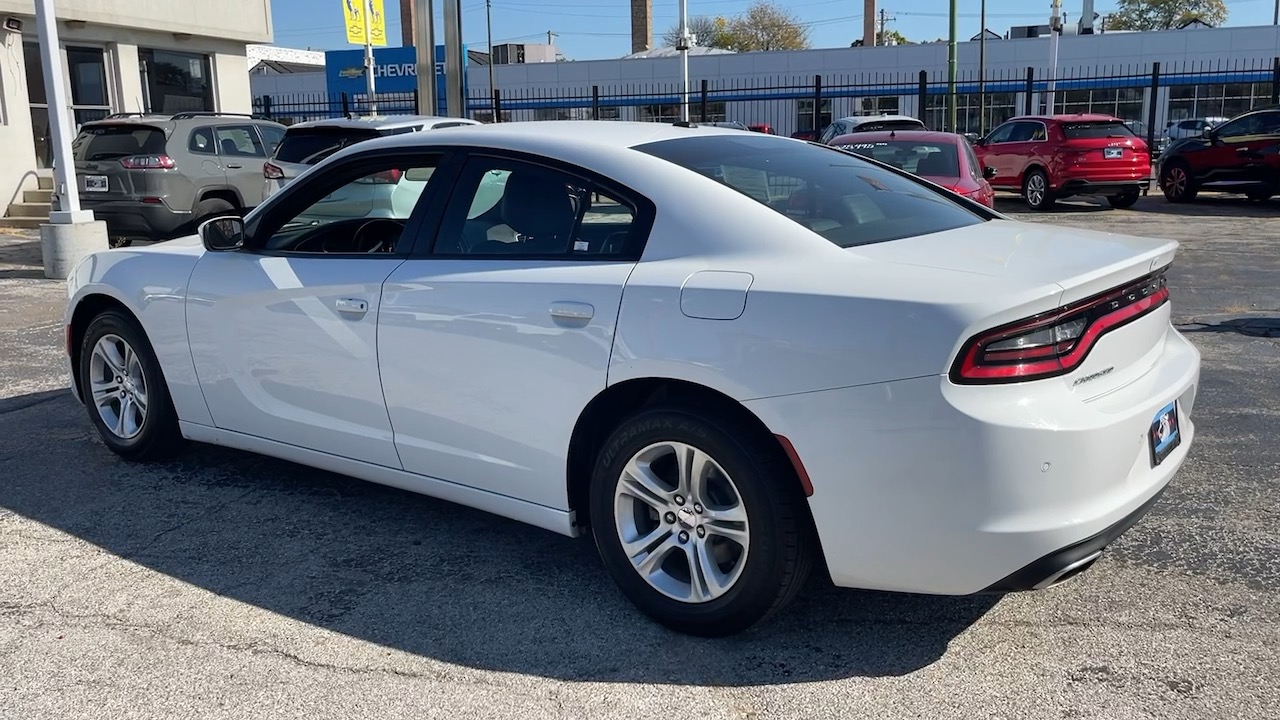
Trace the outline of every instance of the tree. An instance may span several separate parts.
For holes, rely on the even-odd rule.
[[[877,31],[877,46],[890,45],[900,45],[913,44],[896,30],[886,30],[884,31]],[[860,38],[852,42],[851,47],[863,47],[863,40]]]
[[[806,49],[810,47],[809,30],[789,11],[774,4],[768,0],[758,0],[743,14],[728,21],[725,28],[726,48],[738,52],[792,50]]]
[[[1105,28],[1109,30],[1135,30],[1139,31],[1175,29],[1187,21],[1198,19],[1214,27],[1220,26],[1227,20],[1228,10],[1224,0],[1117,0],[1117,10],[1108,16]]]
[[[688,18],[688,31],[695,36],[695,45],[705,47],[728,48],[729,38],[725,30],[726,23],[723,19],[706,16],[698,16]],[[678,22],[663,34],[662,40],[665,47],[677,47],[679,42],[679,27]]]

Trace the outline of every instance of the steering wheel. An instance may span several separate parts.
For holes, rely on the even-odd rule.
[[[394,232],[396,239],[403,230],[403,224],[399,221],[388,218],[377,218],[362,224],[357,230],[352,237],[353,252],[362,252],[371,253],[392,251],[393,245],[386,242],[390,232]],[[364,248],[366,243],[365,236],[371,226],[376,228],[383,225],[392,225],[394,229],[388,227],[388,232],[381,237],[374,237],[368,248]]]

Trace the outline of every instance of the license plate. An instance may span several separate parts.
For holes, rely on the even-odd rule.
[[[1153,467],[1158,465],[1162,462],[1180,445],[1181,439],[1178,419],[1177,406],[1176,401],[1163,408],[1156,416],[1150,427],[1149,434],[1149,443]]]
[[[86,192],[107,192],[109,188],[108,176],[93,175],[85,176],[85,188]]]
[[[1104,148],[1104,159],[1118,159],[1123,157],[1123,148]]]

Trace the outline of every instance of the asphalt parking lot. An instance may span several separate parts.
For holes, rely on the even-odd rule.
[[[116,460],[92,434],[83,410],[67,394],[61,347],[62,285],[43,279],[35,237],[0,240],[0,439],[0,718],[438,717],[443,718],[1035,718],[1275,718],[1280,693],[1280,405],[1280,199],[1265,206],[1227,199],[1176,207],[1153,195],[1126,212],[1070,201],[1053,214],[1029,216],[1010,200],[1001,209],[1035,221],[1175,238],[1184,244],[1171,276],[1175,321],[1203,352],[1195,451],[1153,513],[1121,539],[1091,571],[1051,591],[1003,597],[937,598],[837,590],[816,579],[785,615],[740,637],[710,642],[671,634],[643,620],[612,586],[587,541],[576,541],[442,502],[244,453],[197,445],[165,465],[135,466]]]

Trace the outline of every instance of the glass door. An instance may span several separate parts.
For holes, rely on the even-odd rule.
[[[53,164],[48,106],[43,71],[43,65],[39,46],[33,42],[25,42],[23,46],[25,68],[37,168],[50,168]]]
[[[70,84],[71,106],[76,130],[83,123],[104,118],[111,113],[110,96],[107,80],[105,51],[101,48],[87,47],[67,47],[65,51]]]

